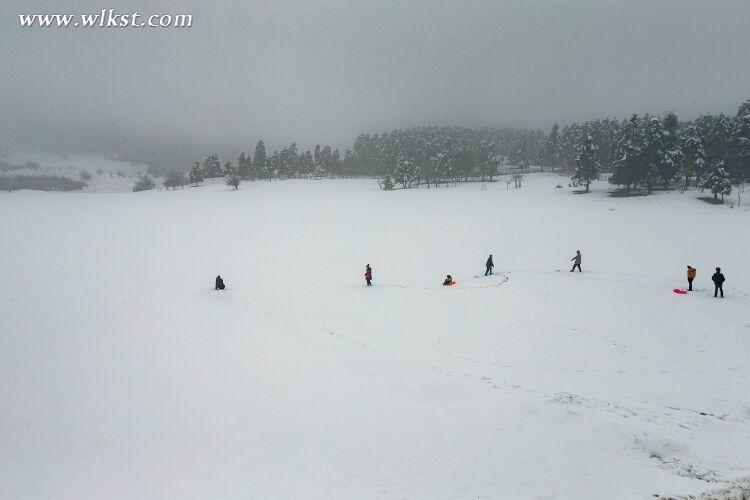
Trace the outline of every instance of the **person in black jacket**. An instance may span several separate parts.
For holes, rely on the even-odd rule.
[[[715,272],[712,276],[712,280],[715,285],[715,290],[714,297],[717,297],[717,294],[720,292],[722,298],[724,297],[722,284],[725,280],[724,276],[721,272],[721,268],[717,267]]]
[[[223,290],[225,289],[225,285],[220,275],[217,275],[216,279],[215,280],[215,290]]]
[[[492,275],[494,266],[493,259],[492,255],[490,253],[489,257],[486,262],[486,269],[485,276]]]

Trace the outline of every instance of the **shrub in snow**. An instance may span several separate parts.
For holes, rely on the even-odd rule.
[[[135,192],[150,190],[156,186],[152,178],[148,175],[144,175],[138,179],[132,189]]]
[[[388,173],[383,180],[383,181],[379,183],[382,190],[391,190],[394,188],[394,184]]]

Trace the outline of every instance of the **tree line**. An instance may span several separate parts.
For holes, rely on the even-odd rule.
[[[679,185],[687,188],[692,184],[712,191],[715,196],[730,193],[732,183],[750,180],[750,101],[745,101],[734,116],[706,114],[690,121],[681,121],[671,112],[662,116],[634,115],[625,120],[603,119],[559,126],[555,124],[548,133],[538,129],[503,128],[423,127],[395,130],[378,134],[360,134],[342,156],[337,148],[316,146],[313,151],[300,151],[294,143],[268,154],[264,142],[259,140],[252,154],[241,153],[235,164],[227,160],[223,165],[216,154],[209,155],[202,163],[195,161],[187,174],[177,171],[167,175],[164,186],[174,188],[190,183],[196,185],[205,179],[223,177],[236,188],[242,180],[262,180],[331,177],[377,177],[385,189],[404,188],[476,181],[489,181],[508,168],[523,171],[533,165],[541,169],[570,175],[573,181],[588,189],[591,183],[606,173],[611,184],[621,187],[624,191],[666,189]]]

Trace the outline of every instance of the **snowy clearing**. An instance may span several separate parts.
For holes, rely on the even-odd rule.
[[[485,499],[494,498],[623,499],[693,495],[730,488],[750,475],[750,261],[750,211],[699,202],[696,192],[673,192],[633,198],[609,198],[606,183],[594,183],[592,194],[578,195],[554,187],[566,179],[541,173],[527,177],[523,188],[506,190],[505,183],[384,192],[371,180],[257,182],[241,184],[239,192],[220,184],[168,192],[118,193],[0,193],[0,231],[3,236],[3,285],[0,289],[0,395],[6,404],[0,416],[0,497],[13,499],[188,498],[386,498]],[[727,275],[724,300],[713,298],[710,276],[716,265]],[[699,269],[692,294],[678,295],[688,263]],[[583,273],[568,273],[576,248],[583,251]],[[363,274],[368,261],[374,270],[374,287],[365,289]],[[485,258],[493,253],[496,275],[483,278]],[[217,293],[211,285],[219,273],[229,288]],[[439,286],[448,272],[459,282],[455,287]]]

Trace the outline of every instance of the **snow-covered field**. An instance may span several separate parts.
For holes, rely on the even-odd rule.
[[[175,191],[111,194],[18,192],[0,194],[0,232],[3,236],[0,314],[0,498],[17,499],[291,499],[405,498],[409,499],[644,498],[719,490],[750,474],[750,259],[750,211],[702,203],[693,191],[624,199],[608,197],[602,182],[588,196],[554,188],[563,178],[545,174],[528,176],[524,188],[507,190],[505,183],[384,192],[371,180],[247,182],[236,192],[221,184]],[[713,299],[709,274],[719,264],[727,276],[725,300]],[[678,295],[688,263],[699,269],[694,294]],[[583,254],[583,273],[569,274],[570,260],[579,247]],[[494,254],[496,276],[481,278],[488,253]],[[362,274],[368,261],[374,268],[374,288],[365,288]],[[229,289],[213,292],[214,275],[222,274]],[[452,288],[439,286],[447,272],[459,282]]]

